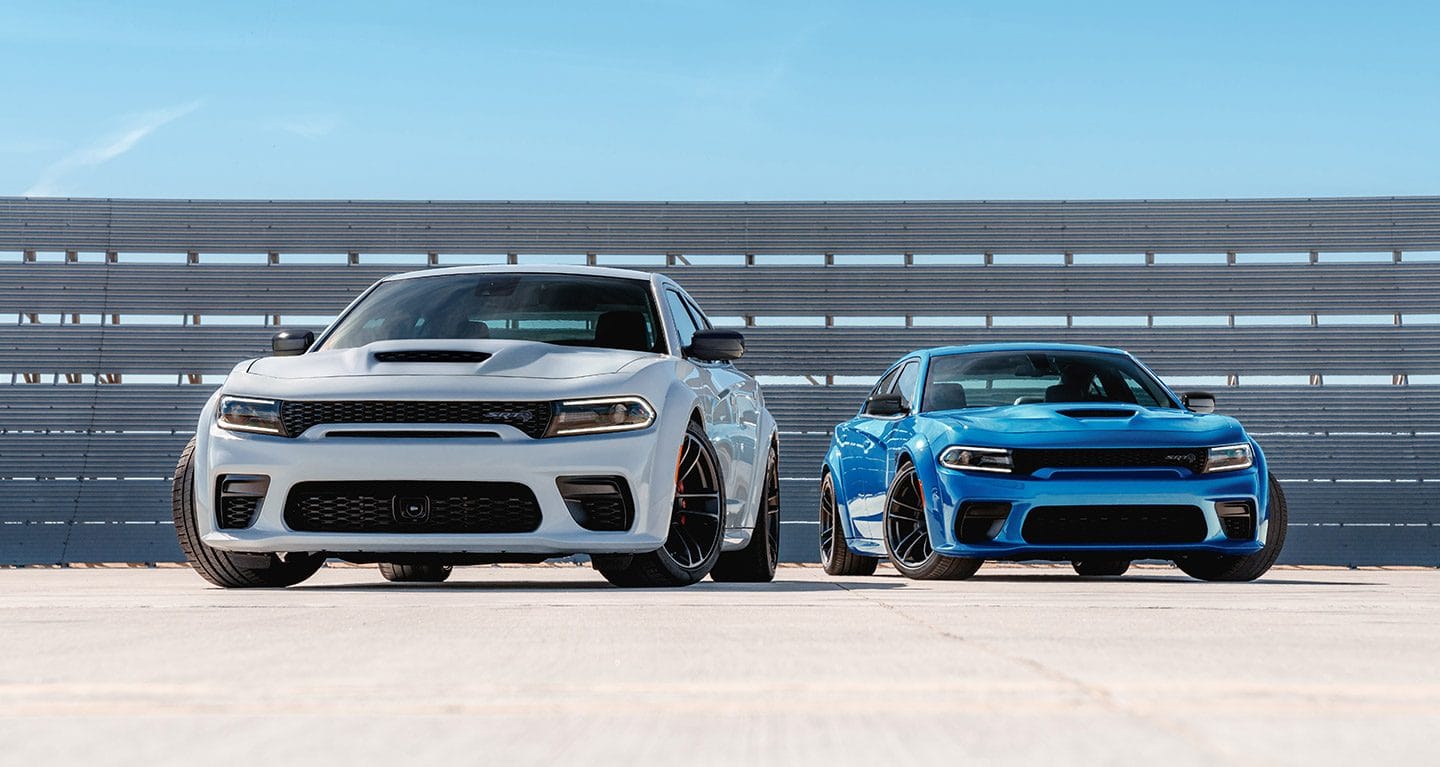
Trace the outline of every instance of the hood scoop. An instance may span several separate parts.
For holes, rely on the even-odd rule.
[[[1125,409],[1107,408],[1081,408],[1079,409],[1069,409],[1056,411],[1061,414],[1073,418],[1082,419],[1097,418],[1120,419],[1127,419],[1135,416],[1138,411]]]
[[[461,350],[419,349],[415,350],[381,351],[376,352],[372,355],[376,362],[385,363],[468,363],[473,364],[483,362],[489,359],[492,355],[486,352]]]

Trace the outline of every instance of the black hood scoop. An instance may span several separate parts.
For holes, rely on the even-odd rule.
[[[374,353],[373,357],[377,362],[388,363],[468,363],[473,364],[483,362],[489,359],[492,355],[486,352],[462,350],[442,350],[427,349],[419,350],[382,351]]]
[[[1061,414],[1073,418],[1104,418],[1127,419],[1135,416],[1137,411],[1128,409],[1110,408],[1076,408],[1056,411]]]

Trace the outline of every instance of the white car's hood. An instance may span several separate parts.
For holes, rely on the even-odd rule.
[[[616,373],[642,360],[658,358],[655,354],[618,350],[571,347],[527,341],[503,340],[413,340],[377,342],[358,348],[316,352],[290,357],[268,357],[255,360],[245,370],[249,375],[277,379],[311,379],[362,376],[435,376],[440,375],[548,379],[575,379]],[[478,362],[381,362],[376,356],[389,352],[433,352],[438,351],[489,354],[488,358]]]

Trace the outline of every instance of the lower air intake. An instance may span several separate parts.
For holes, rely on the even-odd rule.
[[[1041,545],[1168,544],[1196,543],[1205,540],[1207,528],[1203,511],[1199,507],[1180,505],[1132,505],[1128,506],[1041,506],[1033,508],[1026,516],[1021,535],[1028,543]]]
[[[490,482],[305,482],[292,487],[286,501],[285,522],[290,529],[305,532],[361,533],[417,533],[490,534],[534,532],[542,521],[539,504],[531,489],[520,483]]]

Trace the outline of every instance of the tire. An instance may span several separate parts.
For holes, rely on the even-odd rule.
[[[1121,576],[1129,569],[1131,562],[1127,559],[1087,559],[1072,561],[1072,566],[1077,574],[1083,577],[1094,577]]]
[[[898,472],[887,493],[884,511],[884,537],[891,564],[906,577],[919,580],[959,580],[971,577],[983,564],[983,559],[951,557],[940,554],[931,546],[923,491],[914,465],[908,461],[901,464]]]
[[[750,542],[745,548],[731,552],[722,552],[709,576],[716,582],[739,582],[760,583],[773,581],[778,563],[780,536],[780,496],[777,451],[773,443],[769,451],[761,499],[755,524],[751,530]]]
[[[1207,581],[1240,582],[1253,581],[1266,573],[1279,557],[1286,538],[1288,519],[1288,510],[1283,491],[1273,475],[1268,475],[1270,501],[1267,506],[1268,520],[1265,546],[1260,551],[1247,555],[1192,555],[1176,561],[1177,566],[1189,576]]]
[[[450,577],[453,567],[449,565],[427,564],[410,564],[382,563],[378,564],[380,573],[387,581],[406,583],[438,583],[443,582]]]
[[[233,553],[210,547],[202,541],[198,529],[193,495],[195,473],[193,456],[197,441],[193,437],[182,451],[172,482],[172,513],[179,544],[193,570],[210,583],[225,588],[282,588],[300,583],[312,576],[324,563],[325,555],[313,553]]]
[[[833,576],[866,576],[873,575],[879,563],[879,558],[857,553],[850,549],[839,515],[831,475],[827,471],[821,480],[820,501],[820,551],[821,561],[826,573]]]
[[[669,538],[661,548],[642,555],[592,555],[592,566],[614,585],[622,587],[674,587],[690,585],[702,580],[716,564],[723,544],[725,504],[723,475],[716,452],[700,424],[692,421],[687,427],[677,461],[676,494],[672,503]]]

